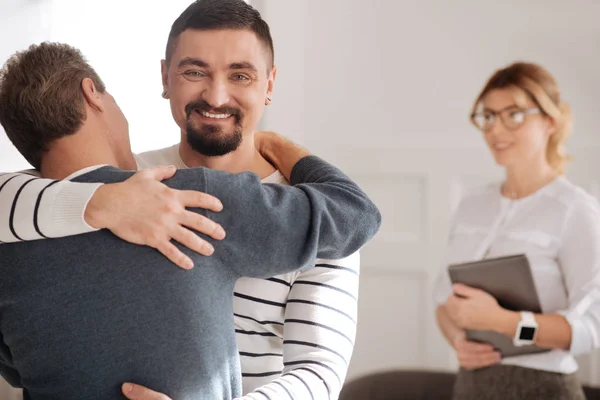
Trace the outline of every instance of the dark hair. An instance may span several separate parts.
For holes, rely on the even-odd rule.
[[[168,66],[169,64],[179,37],[183,32],[189,29],[201,30],[205,31],[212,30],[228,29],[249,30],[255,33],[258,38],[266,47],[269,52],[269,68],[272,68],[274,64],[274,47],[273,42],[268,24],[263,20],[259,12],[251,6],[242,0],[196,0],[176,19],[172,26],[168,39],[166,50],[166,61]]]
[[[105,86],[95,71],[87,62],[80,51],[66,44],[54,43],[44,43],[30,46],[27,50],[13,54],[0,71],[0,122],[10,140],[33,167],[39,170],[42,157],[52,142],[62,137],[76,133],[81,127],[85,117],[84,99],[81,88],[81,83],[84,78],[91,78],[100,94],[105,92]]]

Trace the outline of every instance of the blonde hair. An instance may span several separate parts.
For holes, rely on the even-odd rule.
[[[565,153],[564,141],[572,134],[572,117],[571,110],[567,103],[561,100],[558,85],[555,79],[546,69],[539,65],[531,63],[517,62],[505,68],[496,71],[488,81],[474,103],[473,114],[477,111],[484,97],[491,91],[497,89],[508,89],[513,88],[522,90],[536,103],[543,115],[550,117],[556,123],[556,131],[550,136],[547,146],[546,158],[551,167],[559,173],[564,175],[565,163],[571,159]]]

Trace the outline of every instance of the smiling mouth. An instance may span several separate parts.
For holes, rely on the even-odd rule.
[[[206,118],[213,119],[226,119],[232,116],[233,114],[216,113],[212,113],[205,111],[199,110],[195,110],[195,112]]]
[[[501,144],[495,143],[497,144],[493,144],[492,146],[495,151],[502,151],[507,149],[513,146],[511,145],[513,144],[504,144],[506,143]]]

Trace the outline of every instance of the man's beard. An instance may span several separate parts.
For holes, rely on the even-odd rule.
[[[234,151],[240,146],[243,137],[241,124],[242,114],[239,109],[231,107],[212,108],[207,102],[200,100],[200,101],[188,104],[186,107],[186,135],[187,141],[194,151],[209,157],[222,156]],[[222,128],[218,125],[202,124],[198,127],[195,127],[190,115],[195,111],[203,111],[215,114],[231,114],[235,119],[234,128],[233,132],[224,132]]]

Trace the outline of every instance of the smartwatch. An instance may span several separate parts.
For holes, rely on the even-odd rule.
[[[517,327],[513,341],[514,345],[518,347],[526,346],[534,344],[538,328],[538,325],[532,312],[524,311],[520,313],[521,319],[517,326]]]

